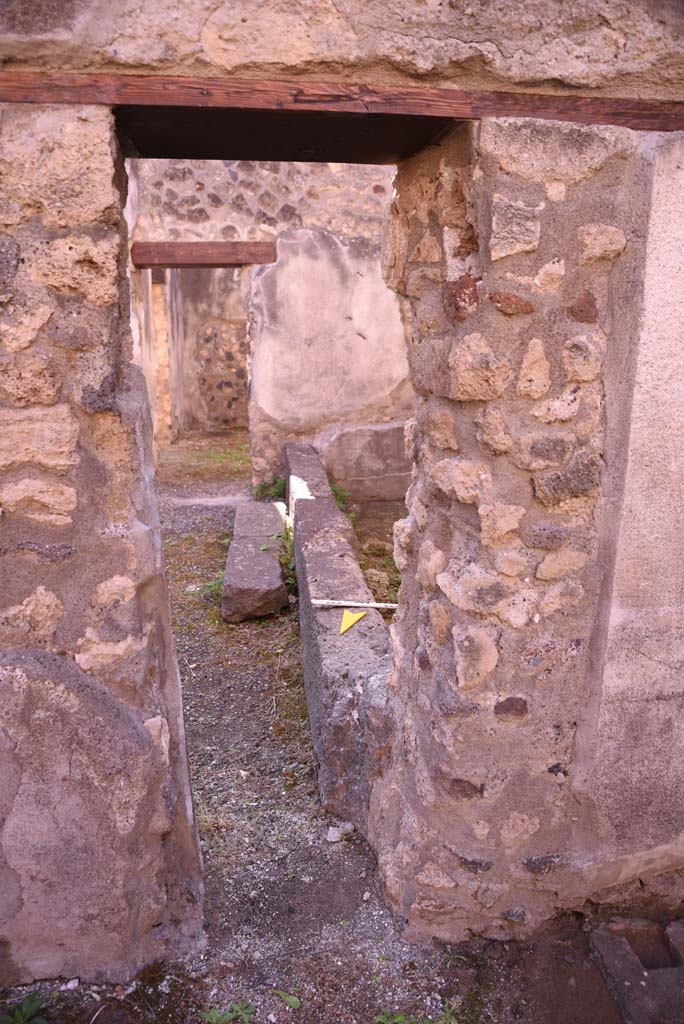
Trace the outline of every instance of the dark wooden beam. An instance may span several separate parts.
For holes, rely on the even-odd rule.
[[[115,107],[118,136],[125,156],[201,160],[224,160],[328,162],[371,164],[395,164],[431,144],[454,123],[452,119],[380,114],[342,114],[338,112],[323,112],[174,107],[137,107]]]
[[[131,259],[136,268],[204,268],[233,267],[242,265],[271,263],[275,261],[275,244],[271,242],[134,242],[131,248]]]
[[[523,116],[598,124],[614,124],[642,130],[684,130],[684,103],[610,97],[408,87],[385,87],[358,85],[351,83],[293,83],[251,80],[110,74],[77,74],[54,72],[5,72],[0,72],[0,102],[100,104],[114,106],[237,109],[245,111],[324,112],[352,115],[384,115],[466,120],[497,116]]]

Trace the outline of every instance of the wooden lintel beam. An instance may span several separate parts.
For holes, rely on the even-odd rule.
[[[214,268],[271,263],[275,261],[275,244],[271,242],[255,242],[236,241],[232,242],[134,242],[131,248],[131,258],[134,266],[138,268]]]
[[[0,102],[98,104],[116,107],[185,107],[266,111],[326,112],[353,115],[384,114],[474,121],[485,117],[519,116],[594,124],[614,124],[641,130],[684,130],[684,103],[611,97],[408,87],[385,87],[340,83],[311,83],[125,74],[79,74],[52,72],[0,72]]]

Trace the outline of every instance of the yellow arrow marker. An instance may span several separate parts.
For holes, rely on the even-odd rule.
[[[356,612],[352,612],[346,609],[343,612],[340,628],[340,636],[346,632],[368,613],[366,611]]]

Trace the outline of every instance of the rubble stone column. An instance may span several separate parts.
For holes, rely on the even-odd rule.
[[[186,952],[201,945],[201,869],[190,795],[178,674],[172,638],[151,459],[151,436],[144,378],[131,359],[122,210],[123,165],[117,151],[111,114],[105,108],[3,105],[0,116],[0,575],[0,985],[58,976],[98,979],[126,977],[153,959]]]
[[[472,930],[500,938],[528,931],[558,908],[581,905],[588,897],[633,899],[651,877],[683,864],[680,837],[684,817],[679,626],[684,605],[684,581],[676,557],[682,544],[666,489],[681,489],[682,401],[681,297],[684,220],[681,213],[683,137],[528,120],[499,119],[453,130],[446,140],[400,165],[386,248],[386,280],[412,302],[414,329],[408,357],[419,408],[406,440],[415,465],[406,518],[396,525],[396,559],[404,579],[393,633],[395,670],[392,679],[397,726],[391,768],[373,788],[370,832],[390,900],[416,936],[460,937]],[[676,874],[664,888],[682,892]],[[652,761],[659,736],[670,738]],[[668,549],[676,560],[667,576]]]

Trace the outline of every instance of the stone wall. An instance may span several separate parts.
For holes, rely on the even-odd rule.
[[[192,430],[211,432],[229,427],[246,427],[248,422],[248,377],[249,345],[247,313],[242,293],[243,272],[237,269],[168,270],[166,291],[170,321],[169,343],[178,367],[173,386],[173,434],[177,435]]]
[[[152,960],[196,949],[201,943],[201,880],[186,760],[179,681],[172,638],[151,465],[149,415],[143,375],[130,365],[131,343],[124,265],[126,245],[122,208],[123,165],[118,158],[111,113],[104,108],[6,105],[0,109],[0,223],[0,559],[3,584],[0,605],[0,985],[58,976],[92,979],[125,977]]]
[[[415,410],[406,357],[406,331],[401,300],[385,286],[380,273],[380,238],[391,193],[392,169],[366,166],[240,161],[129,161],[127,165],[137,200],[128,207],[134,238],[150,240],[249,240],[277,238],[277,263],[257,268],[169,271],[166,287],[138,284],[139,358],[156,401],[160,440],[171,417],[171,436],[193,429],[210,430],[247,423],[247,378],[250,374],[249,420],[254,482],[266,481],[283,471],[282,445],[291,439],[315,442],[334,478],[358,497],[402,497],[409,480],[402,440],[404,420]],[[155,316],[150,312],[155,286],[168,302],[169,330],[161,329],[172,350],[164,366]],[[169,406],[159,391],[170,394]],[[134,278],[150,277],[145,270]]]
[[[684,15],[679,0],[578,0],[572,5],[563,0],[454,0],[416,5],[415,0],[389,0],[381,5],[360,0],[303,0],[295,6],[290,0],[243,0],[238,4],[217,4],[215,0],[187,0],[180,9],[170,9],[168,0],[148,0],[143,7],[103,0],[67,0],[28,4],[23,0],[4,0],[0,14],[0,59],[18,67],[92,71],[147,71],[165,74],[214,75],[269,79],[349,80],[381,84],[428,84],[501,89],[518,84],[548,92],[574,87],[617,95],[680,99],[684,67]]]
[[[389,897],[415,935],[456,939],[470,930],[504,938],[527,931],[560,907],[581,906],[585,899],[635,900],[665,890],[681,895],[681,879],[652,882],[657,873],[684,865],[679,837],[684,813],[680,750],[681,683],[677,681],[682,585],[664,566],[681,547],[680,515],[673,510],[666,480],[678,479],[682,428],[676,332],[680,318],[683,233],[678,186],[684,138],[520,120],[494,120],[453,131],[445,142],[408,161],[399,169],[386,264],[388,281],[411,299],[414,331],[408,357],[419,406],[406,440],[415,464],[406,519],[397,524],[395,557],[404,577],[393,635],[395,667],[391,684],[398,723],[391,769],[374,789],[369,825]],[[670,738],[656,754],[657,736]]]

